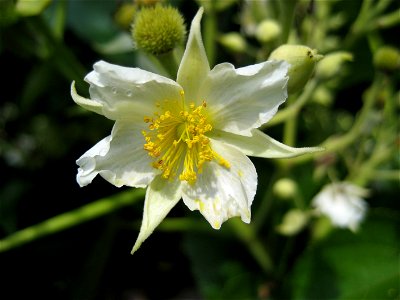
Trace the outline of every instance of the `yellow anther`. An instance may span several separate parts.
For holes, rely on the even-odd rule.
[[[181,181],[186,181],[190,184],[194,184],[197,179],[197,174],[201,174],[205,163],[214,160],[219,164],[230,169],[229,163],[225,160],[211,148],[210,140],[205,134],[213,129],[203,112],[207,102],[203,101],[202,105],[196,107],[194,102],[189,104],[189,111],[185,110],[186,106],[182,97],[182,102],[174,100],[166,100],[156,103],[156,107],[160,108],[161,112],[155,112],[153,118],[146,116],[144,118],[144,123],[149,123],[148,127],[149,131],[143,130],[142,134],[145,140],[144,148],[148,153],[149,156],[156,159],[151,165],[162,172],[162,177],[166,179],[173,179],[176,175]],[[181,97],[185,93],[181,90]]]

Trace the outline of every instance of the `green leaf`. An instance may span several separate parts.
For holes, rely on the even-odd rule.
[[[205,299],[257,299],[257,292],[259,284],[262,280],[257,280],[255,272],[248,269],[245,259],[238,257],[241,252],[240,247],[230,244],[228,240],[222,239],[219,235],[215,236],[209,236],[191,233],[186,235],[184,245],[185,251],[191,261],[192,271],[200,292]],[[217,233],[220,234],[223,229]]]
[[[16,10],[19,15],[24,16],[31,16],[38,15],[50,4],[52,0],[19,0],[16,5]]]
[[[338,230],[320,244],[310,247],[302,256],[295,267],[291,277],[291,285],[289,290],[293,291],[290,299],[393,299],[400,294],[398,282],[399,278],[398,254],[399,230],[400,226],[399,218],[393,214],[386,213],[382,215],[371,215],[368,221],[362,225],[360,232],[354,234],[346,230]]]

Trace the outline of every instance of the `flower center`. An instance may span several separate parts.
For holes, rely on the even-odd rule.
[[[200,105],[196,107],[194,103],[186,105],[183,97],[185,93],[181,92],[182,97],[182,101],[172,100],[166,100],[156,105],[162,113],[156,112],[153,117],[144,116],[144,122],[149,123],[148,127],[149,131],[143,130],[142,133],[145,139],[144,149],[148,152],[149,156],[154,157],[153,167],[162,171],[162,177],[166,179],[171,179],[178,175],[180,180],[189,182],[191,184],[195,183],[197,179],[197,174],[201,174],[204,163],[215,160],[221,165],[230,169],[230,164],[212,149],[210,145],[210,141],[206,134],[212,130],[212,126],[208,121],[205,112],[207,105],[205,101]]]

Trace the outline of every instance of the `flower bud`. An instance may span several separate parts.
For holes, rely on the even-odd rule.
[[[272,20],[264,20],[257,26],[256,30],[255,35],[257,39],[260,43],[267,43],[272,41],[276,39],[281,33],[281,29],[279,25],[276,21]]]
[[[374,64],[378,69],[386,71],[394,71],[400,68],[400,54],[399,50],[393,47],[387,46],[383,46],[376,51],[374,55]]]
[[[317,103],[323,106],[328,107],[333,103],[333,96],[331,91],[326,87],[322,85],[319,85],[316,89],[312,97],[312,100]]]
[[[186,32],[183,18],[176,8],[170,7],[165,7],[159,4],[153,7],[143,7],[136,15],[132,28],[132,36],[136,46],[152,54],[158,55],[166,53],[174,49],[178,45],[183,42]]]
[[[291,66],[288,72],[289,79],[288,86],[288,93],[294,93],[302,89],[305,85],[311,76],[314,70],[315,64],[324,56],[317,54],[317,50],[314,50],[306,46],[298,45],[290,45],[286,44],[279,47],[272,52],[269,59],[284,60],[288,62]]]
[[[298,209],[293,209],[289,211],[288,211],[284,216],[281,224],[277,226],[277,231],[283,235],[285,235],[289,236],[294,235],[301,231],[307,224],[310,216],[309,213],[303,211]]]
[[[239,33],[235,32],[230,32],[220,37],[219,41],[224,47],[233,52],[238,53],[243,53],[246,49],[247,46],[246,41]]]
[[[294,198],[297,193],[298,189],[296,182],[291,179],[287,178],[283,178],[281,179],[280,179],[274,184],[273,189],[274,194],[282,199],[290,199]]]
[[[118,7],[118,8],[114,15],[114,19],[118,26],[124,29],[128,29],[131,26],[136,9],[135,5],[134,5],[130,3],[125,3]]]
[[[324,80],[330,79],[334,77],[339,74],[343,66],[346,61],[353,61],[353,56],[350,52],[342,51],[338,51],[329,54],[325,56],[318,64],[316,68],[316,76]]]

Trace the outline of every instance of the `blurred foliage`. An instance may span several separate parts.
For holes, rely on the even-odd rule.
[[[76,171],[75,159],[110,132],[113,123],[80,109],[70,98],[70,83],[75,80],[79,93],[88,95],[88,85],[82,80],[100,58],[116,64],[138,67],[166,75],[158,59],[133,48],[128,28],[123,28],[117,18],[119,9],[125,5],[147,5],[158,1],[70,0],[0,0],[0,64],[3,70],[2,91],[0,98],[0,233],[3,246],[12,239],[19,240],[1,254],[1,299],[19,299],[37,297],[41,299],[400,299],[399,274],[400,208],[398,197],[400,191],[399,118],[400,102],[398,61],[379,63],[375,55],[384,47],[399,52],[398,38],[400,15],[398,2],[389,0],[348,0],[190,1],[161,1],[174,5],[183,15],[188,26],[200,5],[204,5],[203,37],[211,65],[228,61],[238,67],[266,60],[274,49],[285,43],[305,45],[326,56],[336,53],[347,53],[354,59],[337,62],[331,67],[332,73],[315,73],[301,92],[292,94],[273,119],[263,129],[274,138],[296,146],[322,145],[327,149],[324,153],[285,160],[268,160],[252,158],[259,176],[257,194],[252,208],[253,220],[247,231],[241,232],[236,219],[226,222],[220,231],[213,231],[197,213],[191,213],[180,203],[135,256],[128,256],[140,226],[143,201],[132,201],[136,191],[123,188],[124,195],[133,195],[128,202],[119,189],[97,178],[90,187],[80,189],[75,181]],[[312,214],[310,202],[322,186],[332,180],[347,180],[370,189],[368,216],[357,233],[335,228],[325,219]],[[292,208],[313,216],[293,235],[282,235],[276,230]],[[267,19],[280,26],[281,35],[266,42],[257,40],[257,26]],[[294,197],[284,198],[274,192],[274,184],[283,177],[297,183]],[[222,37],[233,33],[241,34],[240,48],[235,40]],[[26,240],[15,238],[30,230],[37,232]],[[77,219],[58,227],[60,217]],[[78,214],[88,208],[85,218]]]

